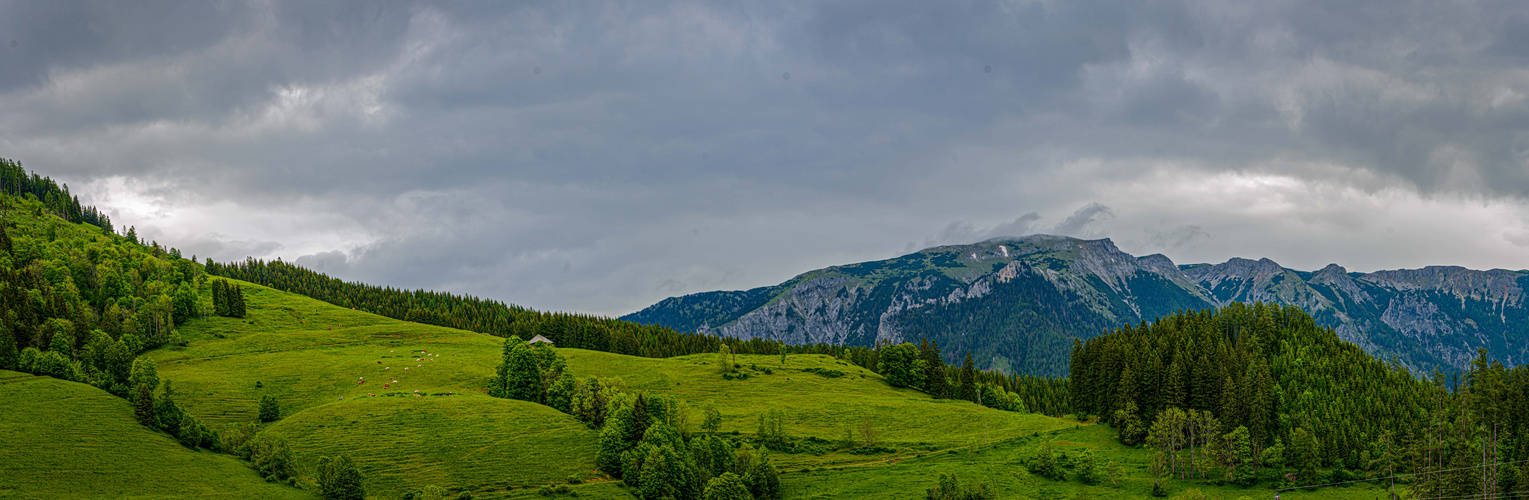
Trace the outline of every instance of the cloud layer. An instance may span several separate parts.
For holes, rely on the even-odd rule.
[[[149,237],[215,260],[281,256],[347,279],[475,294],[540,308],[621,315],[673,294],[774,284],[809,268],[892,256],[919,247],[1038,232],[1113,238],[1126,252],[1166,254],[1180,263],[1266,256],[1292,267],[1314,269],[1333,261],[1359,271],[1441,264],[1529,269],[1529,18],[1512,2],[1088,2],[835,2],[820,4],[669,2],[452,3],[280,2],[140,5],[93,1],[0,4],[0,154],[59,179]]]

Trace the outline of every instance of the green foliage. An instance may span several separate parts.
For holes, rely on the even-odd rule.
[[[779,408],[770,408],[760,414],[756,436],[762,444],[773,449],[784,449],[788,444],[790,439],[785,430],[785,412]]]
[[[533,347],[518,337],[510,337],[504,340],[503,359],[496,370],[496,376],[491,385],[490,396],[542,403],[544,394],[543,381],[545,374]]]
[[[281,411],[279,403],[275,397],[271,395],[265,395],[260,398],[258,412],[258,421],[265,423],[272,422],[281,418]]]
[[[845,376],[847,373],[841,370],[817,367],[802,368],[802,372],[813,373],[826,378],[837,378]]]
[[[958,382],[956,389],[956,398],[978,403],[978,396],[976,373],[973,360],[970,352],[965,353],[963,367],[957,372]]]
[[[919,357],[922,362],[925,372],[921,389],[926,393],[938,399],[949,397],[949,390],[944,361],[941,356],[938,343],[927,339],[921,339],[919,345]]]
[[[1358,347],[1340,340],[1332,330],[1320,327],[1311,317],[1295,307],[1233,304],[1222,309],[1187,312],[1167,316],[1151,324],[1127,325],[1075,347],[1071,401],[1078,413],[1106,416],[1128,445],[1141,436],[1137,422],[1155,420],[1177,402],[1186,410],[1211,415],[1223,429],[1246,428],[1250,450],[1269,450],[1278,439],[1290,445],[1296,468],[1304,468],[1308,476],[1325,467],[1358,467],[1358,454],[1370,447],[1370,438],[1388,430],[1416,427],[1431,389],[1400,367],[1375,360]],[[1322,423],[1303,429],[1298,444],[1294,434],[1303,422]],[[1183,473],[1171,455],[1169,469]],[[1203,467],[1190,467],[1196,476],[1204,475]],[[1262,453],[1248,452],[1263,461]]]
[[[198,316],[198,298],[190,283],[182,281],[179,285],[176,290],[172,299],[173,311],[172,317],[175,324],[179,325],[192,318]]]
[[[705,415],[702,428],[705,432],[714,433],[719,432],[722,424],[722,417],[720,412],[714,407],[707,407],[705,411]]]
[[[294,463],[291,451],[284,436],[268,431],[258,434],[250,444],[249,456],[259,474],[268,480],[277,481],[284,481],[295,475]]]
[[[1096,459],[1091,451],[1085,449],[1079,455],[1074,464],[1074,473],[1079,481],[1088,484],[1095,484],[1098,480]]]
[[[1240,426],[1221,436],[1218,446],[1220,467],[1225,471],[1224,480],[1230,483],[1247,486],[1256,480],[1256,468],[1257,460],[1253,453],[1251,435],[1245,426]]]
[[[336,457],[323,456],[319,458],[317,466],[317,473],[321,496],[326,499],[341,500],[362,500],[365,496],[365,491],[363,483],[363,476],[348,454]]]
[[[238,498],[295,499],[312,497],[301,490],[266,483],[244,463],[232,456],[187,449],[173,439],[135,421],[133,405],[94,386],[0,370],[0,401],[4,401],[4,424],[0,426],[0,476],[5,477],[3,498]]]
[[[719,372],[724,373],[731,372],[733,369],[734,362],[732,353],[730,347],[724,344],[724,345],[719,346],[715,363]]]
[[[1065,480],[1066,474],[1053,451],[1051,442],[1045,442],[1039,448],[1025,463],[1027,470],[1032,474],[1054,480]]]
[[[621,391],[621,380],[617,378],[586,377],[573,380],[573,386],[569,397],[568,412],[592,428],[598,429],[604,425],[608,412],[612,407]],[[572,376],[566,373],[567,378]]]
[[[211,290],[214,313],[220,316],[240,318],[247,316],[247,303],[243,293],[243,288],[224,279],[211,280]]]
[[[926,498],[930,500],[990,500],[998,498],[993,486],[988,483],[970,483],[962,485],[956,475],[941,473],[939,477],[939,484],[935,487],[927,490]]]
[[[706,484],[702,498],[706,500],[752,500],[753,498],[742,478],[733,472],[725,472],[720,475],[709,480]]]
[[[1139,417],[1139,412],[1134,401],[1127,401],[1123,407],[1115,411],[1111,420],[1117,432],[1117,437],[1121,443],[1131,446],[1139,444],[1146,438],[1147,430]]]
[[[0,331],[0,370],[14,370],[18,369],[19,358],[20,352],[17,346],[14,336]]]
[[[918,348],[912,343],[904,343],[883,347],[880,351],[877,372],[886,378],[887,383],[895,387],[910,387],[923,388],[926,372],[923,360],[919,358]]]
[[[132,400],[134,408],[134,416],[138,423],[146,427],[158,427],[158,422],[155,411],[155,404],[152,386],[145,384],[139,384],[136,389]]]

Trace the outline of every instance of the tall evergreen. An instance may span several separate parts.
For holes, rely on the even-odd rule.
[[[967,352],[964,357],[963,365],[959,373],[958,389],[957,398],[978,403],[978,393],[976,385],[976,372],[970,352]]]

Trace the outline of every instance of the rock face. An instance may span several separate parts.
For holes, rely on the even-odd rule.
[[[809,272],[776,286],[743,291],[707,292],[668,299],[622,319],[741,338],[763,337],[787,342],[861,345],[929,339],[939,342],[951,362],[969,351],[982,367],[1054,376],[1066,372],[1072,339],[1090,337],[1122,324],[1149,321],[1173,312],[1223,306],[1235,302],[1261,302],[1300,307],[1346,339],[1383,358],[1394,359],[1415,371],[1441,366],[1463,366],[1481,346],[1513,365],[1529,356],[1529,312],[1522,293],[1529,284],[1529,272],[1500,270],[1478,271],[1453,266],[1354,274],[1335,264],[1311,273],[1287,269],[1268,259],[1253,260],[1234,258],[1220,264],[1177,265],[1160,253],[1138,258],[1122,252],[1109,239],[1081,240],[1047,234],[933,248],[888,260],[840,266]]]

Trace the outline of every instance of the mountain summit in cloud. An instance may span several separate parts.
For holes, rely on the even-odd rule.
[[[1136,257],[1119,250],[1110,239],[1085,240],[1049,234],[1016,238],[999,238],[972,244],[935,247],[888,260],[837,266],[804,273],[779,285],[748,290],[700,293],[667,299],[622,319],[744,338],[763,337],[791,343],[871,344],[929,339],[938,341],[952,360],[970,351],[981,365],[1018,372],[1057,375],[1066,368],[1073,338],[1088,338],[1120,325],[1153,320],[1176,311],[1220,307],[1236,302],[1261,302],[1299,307],[1349,341],[1382,358],[1395,359],[1416,372],[1439,366],[1463,366],[1481,346],[1514,365],[1529,357],[1529,309],[1524,302],[1524,290],[1529,287],[1529,271],[1475,270],[1451,266],[1433,266],[1420,269],[1351,273],[1334,263],[1314,272],[1290,270],[1269,259],[1234,258],[1220,264],[1177,265],[1161,254]]]

